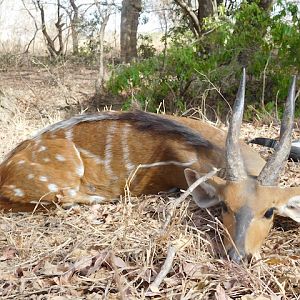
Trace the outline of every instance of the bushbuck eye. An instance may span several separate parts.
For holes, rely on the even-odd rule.
[[[269,219],[273,216],[274,210],[276,208],[273,207],[269,209],[265,212],[264,217],[268,219]]]

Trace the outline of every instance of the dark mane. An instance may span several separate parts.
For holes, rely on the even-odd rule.
[[[136,111],[119,113],[113,112],[104,112],[96,114],[86,115],[79,115],[66,120],[61,121],[45,128],[37,134],[34,138],[38,138],[42,134],[48,132],[53,132],[57,130],[69,128],[77,124],[84,122],[95,122],[108,120],[123,121],[128,121],[134,123],[137,129],[143,131],[147,131],[154,132],[160,134],[166,134],[170,135],[174,137],[182,138],[185,142],[193,146],[198,147],[202,147],[211,148],[212,144],[204,138],[197,132],[190,128],[181,124],[177,121],[166,118],[160,115],[145,112],[137,110]]]
[[[212,144],[204,138],[197,132],[190,128],[174,120],[172,120],[156,114],[147,113],[142,111],[136,110],[132,112],[127,112],[119,115],[118,118],[120,120],[124,120],[133,122],[138,130],[155,132],[159,134],[166,134],[181,138],[185,140],[189,144],[196,147],[202,147],[211,148]]]

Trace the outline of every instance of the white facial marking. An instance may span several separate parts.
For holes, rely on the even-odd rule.
[[[29,174],[28,173],[27,178],[31,180],[32,179],[36,176],[33,174]]]
[[[56,154],[55,157],[58,161],[63,161],[61,162],[66,161],[65,157],[59,154]]]
[[[49,179],[45,176],[39,176],[39,180],[42,182],[47,182],[48,180]]]
[[[48,184],[48,188],[50,192],[58,192],[58,186],[56,184],[50,183],[52,184]]]
[[[22,160],[18,161],[18,164],[20,165],[25,163],[25,160]]]
[[[40,149],[39,147],[38,152],[41,152],[46,150],[48,148],[42,145],[41,147],[40,145]]]
[[[96,195],[91,195],[93,196],[89,196],[89,199],[91,203],[99,203],[105,200],[105,197],[100,196]]]
[[[23,193],[22,189],[18,188],[14,188],[15,196],[19,197],[23,197],[24,195],[24,191]]]

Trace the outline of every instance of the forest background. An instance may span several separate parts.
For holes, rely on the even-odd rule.
[[[280,117],[283,111],[282,104],[286,96],[288,86],[291,75],[299,73],[300,64],[299,2],[278,0],[231,1],[209,0],[202,1],[166,0],[157,1],[125,0],[121,1],[75,0],[31,0],[13,1],[1,0],[0,5],[0,71],[41,68],[46,68],[51,71],[52,66],[77,67],[98,70],[94,74],[95,92],[92,97],[93,103],[97,107],[109,106],[126,109],[130,108],[133,104],[150,111],[155,111],[159,108],[172,113],[181,113],[195,107],[211,119],[226,115],[234,100],[242,67],[247,67],[247,107],[245,118],[271,119]],[[296,116],[300,115],[300,109],[297,105]]]

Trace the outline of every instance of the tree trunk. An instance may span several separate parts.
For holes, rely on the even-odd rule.
[[[204,32],[203,27],[204,19],[208,17],[213,15],[217,10],[217,7],[223,2],[220,0],[199,0],[194,2],[197,2],[193,5],[192,6],[191,1],[181,0],[174,0],[174,1],[182,10],[183,14],[187,17],[188,21],[189,28],[190,28],[196,38],[200,38]]]
[[[111,14],[106,14],[108,15],[103,16],[102,21],[100,26],[99,37],[99,73],[98,77],[96,81],[95,88],[97,96],[98,95],[102,94],[104,85],[104,76],[105,72],[104,67],[104,43],[105,29],[107,25],[110,15]]]
[[[273,0],[259,0],[257,4],[262,8],[267,11],[271,9],[272,8],[275,1]],[[250,3],[255,1],[252,0],[250,1],[248,2]],[[256,0],[255,2],[257,2]]]
[[[69,0],[73,11],[73,15],[70,19],[71,30],[72,38],[72,45],[73,55],[77,55],[79,51],[79,36],[78,38],[79,32],[79,27],[80,23],[79,14],[79,9],[75,2],[75,0]]]
[[[110,16],[112,12],[113,6],[112,4],[108,5],[104,8],[103,7],[99,0],[94,0],[94,2],[98,11],[99,17],[100,26],[99,35],[99,72],[98,77],[95,83],[95,89],[96,95],[101,95],[103,91],[104,83],[104,76],[105,72],[104,65],[104,42],[105,30]]]
[[[60,12],[60,0],[57,0],[57,21],[55,25],[57,29],[57,35],[55,38],[51,38],[47,31],[45,19],[45,13],[43,5],[40,0],[37,0],[36,3],[40,11],[41,20],[42,32],[44,37],[46,41],[46,45],[49,52],[51,58],[55,58],[59,56],[63,56],[64,46],[63,37],[62,32],[63,34],[63,26],[65,25],[62,21],[62,16]],[[59,45],[59,49],[56,49],[56,45],[55,41],[57,37],[58,39]]]
[[[120,28],[121,34],[120,38],[121,50],[121,60],[126,63],[131,61],[132,59],[137,57],[137,30],[139,21],[139,17],[142,9],[142,0],[122,0],[121,21],[121,30]]]

